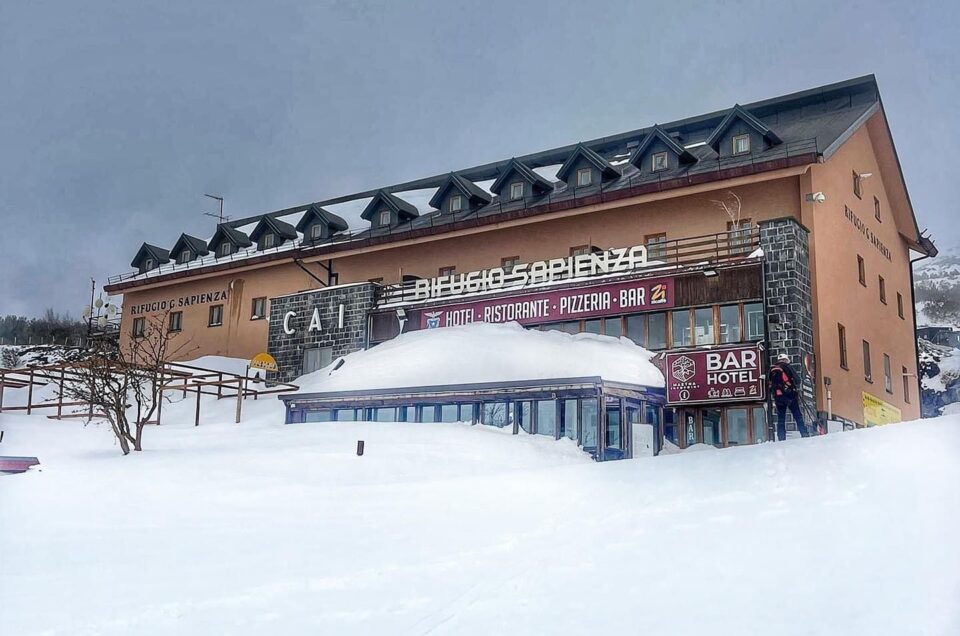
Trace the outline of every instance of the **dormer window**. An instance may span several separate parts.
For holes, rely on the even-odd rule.
[[[191,259],[192,255],[190,249],[183,249],[180,253],[177,259],[178,264],[183,264],[188,263]]]
[[[592,182],[592,170],[589,168],[581,168],[577,170],[577,186],[582,187],[589,186]]]
[[[463,206],[463,198],[460,194],[455,194],[450,197],[449,202],[448,208],[449,212],[458,212],[462,210]]]
[[[524,195],[524,182],[516,182],[511,184],[510,189],[510,196],[511,200],[515,200],[522,199]]]
[[[221,257],[226,256],[231,254],[232,246],[229,242],[225,241],[219,245],[217,251],[217,255]]]
[[[155,265],[155,261],[151,258],[148,258],[144,260],[143,266],[144,270],[149,270],[153,269]]]
[[[389,209],[384,209],[380,211],[379,219],[381,226],[386,226],[390,225],[391,217],[391,213]]]
[[[746,154],[750,152],[750,134],[735,135],[732,140],[733,146],[733,154],[735,155]]]
[[[268,249],[274,247],[276,240],[276,236],[272,233],[267,233],[262,236],[261,243],[261,249]]]
[[[662,152],[658,152],[651,155],[651,168],[654,172],[668,169],[668,153],[664,151]]]
[[[322,238],[323,230],[323,225],[320,223],[316,223],[310,227],[310,231],[309,235],[311,239],[317,239]]]

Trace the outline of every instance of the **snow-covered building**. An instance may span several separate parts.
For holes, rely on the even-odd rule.
[[[810,419],[836,418],[858,427],[919,417],[911,256],[936,254],[931,241],[919,232],[875,79],[868,76],[403,183],[330,198],[221,224],[205,246],[180,240],[171,252],[145,242],[133,264],[135,271],[112,278],[106,290],[124,295],[123,338],[137,337],[149,316],[167,317],[192,343],[192,354],[249,357],[266,350],[278,360],[283,380],[324,368],[349,353],[383,346],[401,334],[482,322],[515,322],[528,329],[619,336],[662,355],[667,407],[657,435],[680,446],[750,444],[769,438],[763,376],[770,355],[787,353],[800,373]]]

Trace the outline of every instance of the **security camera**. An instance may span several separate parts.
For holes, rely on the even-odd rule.
[[[822,203],[827,199],[823,192],[815,192],[817,193],[807,194],[805,199],[810,202]]]

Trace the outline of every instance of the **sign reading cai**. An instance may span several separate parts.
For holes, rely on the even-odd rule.
[[[646,247],[641,245],[625,248],[617,248],[599,252],[513,265],[509,270],[502,267],[417,280],[413,289],[411,301],[424,300],[446,296],[506,289],[570,278],[595,276],[602,274],[628,272],[647,264]]]
[[[669,353],[665,357],[665,372],[668,404],[680,403],[725,402],[764,399],[764,378],[761,372],[761,356],[758,344],[732,348]]]
[[[864,425],[869,427],[874,426],[902,422],[902,415],[900,409],[866,392],[862,392],[862,402],[864,418]]]
[[[218,302],[226,302],[228,299],[228,290],[220,290],[206,293],[186,296],[176,297],[168,299],[135,305],[130,306],[130,313],[134,315],[144,313],[156,312],[176,309],[191,306],[197,304],[204,304]]]
[[[499,323],[515,321],[523,325],[547,322],[573,320],[642,311],[655,308],[671,308],[674,302],[674,290],[673,279],[651,279],[569,289],[547,291],[503,298],[487,299],[424,310],[421,314],[421,328],[435,328],[460,325],[476,322]]]

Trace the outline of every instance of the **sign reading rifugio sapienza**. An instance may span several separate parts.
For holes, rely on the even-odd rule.
[[[761,353],[758,344],[731,348],[670,353],[666,354],[664,370],[666,380],[667,402],[673,404],[678,403],[723,402],[761,400],[764,396],[764,378],[761,367]]]
[[[674,290],[673,279],[650,279],[559,290],[552,290],[515,296],[481,300],[428,309],[421,312],[421,328],[436,328],[480,322],[494,323],[517,322],[523,325],[548,322],[576,320],[643,311],[658,308],[671,308],[674,303]]]
[[[508,289],[572,278],[596,276],[604,274],[629,272],[647,264],[646,246],[621,247],[594,253],[577,255],[527,263],[518,263],[509,268],[500,267],[459,274],[453,274],[415,281],[415,285],[409,293],[408,301],[419,301],[448,296]]]

